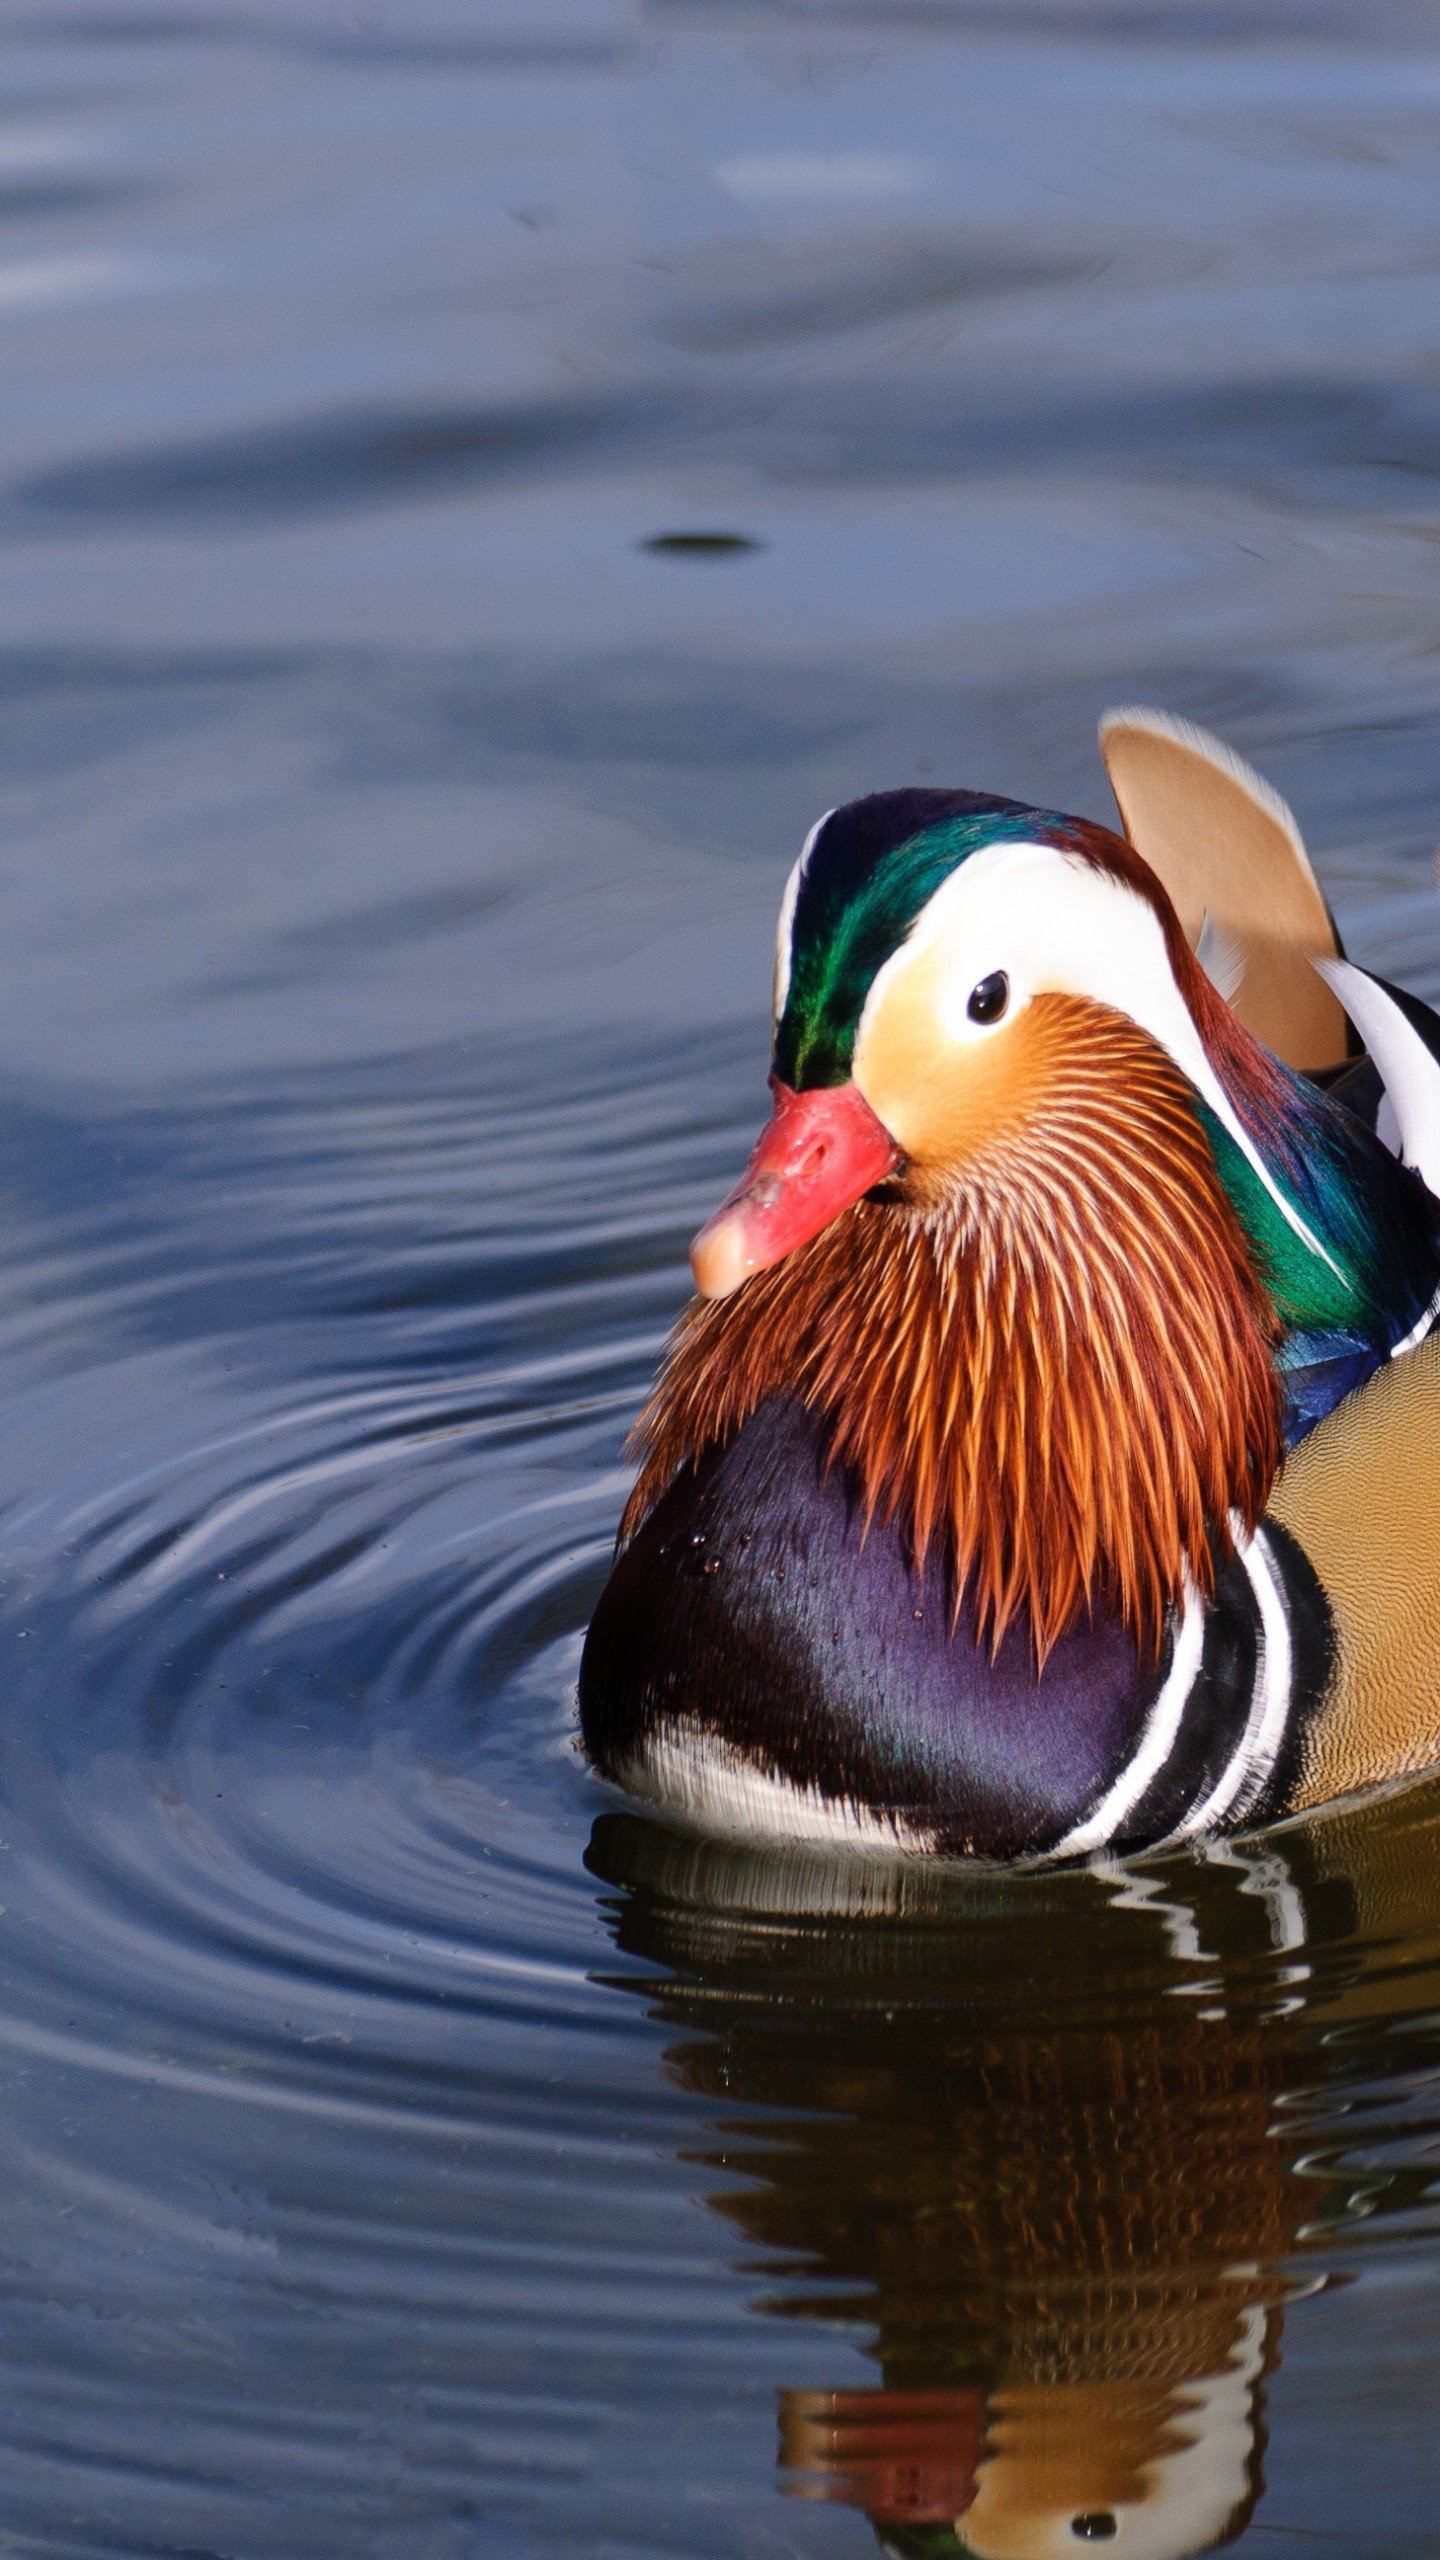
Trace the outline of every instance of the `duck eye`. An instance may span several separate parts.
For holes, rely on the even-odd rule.
[[[1005,1012],[1009,998],[1009,981],[1006,971],[996,970],[980,980],[972,990],[968,1000],[967,1012],[970,1019],[980,1024],[989,1025],[999,1020]]]

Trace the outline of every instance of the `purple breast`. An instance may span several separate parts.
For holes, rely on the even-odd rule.
[[[938,1570],[918,1571],[897,1528],[877,1522],[866,1532],[853,1478],[827,1462],[825,1422],[791,1398],[765,1403],[733,1441],[679,1477],[617,1560],[588,1632],[580,1680],[582,1732],[600,1772],[620,1779],[659,1729],[714,1737],[784,1783],[916,1822],[952,1852],[1002,1858],[1050,1847],[1093,1805],[1130,1756],[1167,1662],[1140,1662],[1133,1640],[1115,1615],[1098,1609],[1069,1630],[1038,1673],[1027,1629],[1013,1627],[995,1655]]]

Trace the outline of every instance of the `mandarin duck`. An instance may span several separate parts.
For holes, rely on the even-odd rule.
[[[1126,832],[969,790],[890,789],[830,811],[813,826],[783,892],[775,961],[770,1119],[740,1184],[695,1239],[696,1300],[682,1317],[636,1435],[641,1467],[581,1661],[581,1738],[599,1774],[698,1827],[996,1861],[1111,1855],[1262,1824],[1415,1772],[1440,1760],[1440,1018],[1346,959],[1286,804],[1215,738],[1157,712],[1107,714],[1100,738]]]

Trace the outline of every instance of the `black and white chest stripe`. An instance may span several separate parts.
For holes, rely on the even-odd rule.
[[[1207,1602],[1192,1594],[1172,1631],[1155,1690],[1131,1752],[1088,1811],[1045,1851],[1048,1857],[1076,1857],[1171,1844],[1272,1819],[1287,1809],[1295,1787],[1307,1724],[1325,1694],[1333,1659],[1331,1617],[1323,1592],[1301,1548],[1279,1524],[1269,1519],[1232,1555]]]
[[[1324,1696],[1334,1658],[1329,1606],[1301,1547],[1276,1521],[1266,1520],[1249,1541],[1240,1542],[1207,1605],[1192,1596],[1171,1636],[1168,1658],[1133,1749],[1088,1812],[1047,1849],[1052,1858],[1096,1855],[1235,1831],[1284,1813],[1293,1803],[1307,1725]],[[1380,1084],[1378,1132],[1440,1197],[1440,1065],[1435,1052],[1435,1022],[1429,1010],[1346,961],[1316,961],[1363,1037]],[[1399,1361],[1437,1328],[1439,1293],[1413,1328],[1391,1350]]]

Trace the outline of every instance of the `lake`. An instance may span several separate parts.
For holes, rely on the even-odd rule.
[[[1094,725],[1107,704],[1156,703],[1217,729],[1291,798],[1354,957],[1439,998],[1440,26],[1421,0],[229,0],[37,0],[0,26],[0,1235],[0,2093],[4,2170],[0,2554],[33,2560],[751,2560],[1185,2554],[1231,2532],[1247,2554],[1440,2555],[1440,1786],[1144,1867],[1019,1877],[875,1867],[689,1841],[603,1793],[573,1747],[574,1673],[628,1479],[622,1443],[686,1287],[687,1236],[735,1177],[763,1109],[770,943],[782,879],[813,817],[863,790],[935,781],[1111,817]]]

